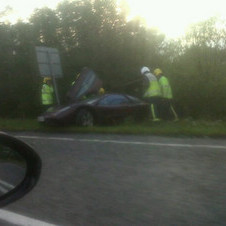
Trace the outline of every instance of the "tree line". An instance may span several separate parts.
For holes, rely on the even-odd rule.
[[[103,81],[105,89],[109,92],[127,93],[142,98],[142,92],[140,70],[141,66],[148,66],[152,69],[160,67],[169,79],[173,88],[175,103],[181,117],[206,118],[223,119],[226,112],[224,101],[226,97],[226,80],[225,76],[226,62],[226,35],[225,22],[217,18],[212,18],[193,25],[184,37],[179,40],[169,40],[162,34],[158,30],[146,27],[140,18],[127,21],[127,8],[116,4],[116,0],[89,0],[71,1],[67,0],[60,3],[56,9],[45,8],[35,9],[28,22],[19,21],[15,24],[0,22],[0,89],[1,117],[34,117],[40,114],[41,108],[40,92],[42,84],[42,79],[39,75],[35,51],[35,46],[46,46],[56,48],[60,51],[62,66],[64,77],[57,80],[62,104],[65,102],[65,95],[71,83],[75,78],[76,74],[85,66],[92,68]]]

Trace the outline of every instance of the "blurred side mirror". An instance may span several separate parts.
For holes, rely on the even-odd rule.
[[[4,133],[0,133],[0,207],[5,205],[22,197],[34,187],[38,180],[40,174],[41,168],[41,161],[39,157],[30,146],[19,140],[15,138]]]

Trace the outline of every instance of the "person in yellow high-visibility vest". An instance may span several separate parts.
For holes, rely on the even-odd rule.
[[[162,74],[162,70],[160,68],[156,68],[154,71],[154,73],[156,76],[158,80],[161,90],[162,94],[161,107],[161,112],[164,119],[174,119],[174,121],[178,121],[178,116],[173,106],[173,96],[172,91],[168,78]]]
[[[146,84],[147,89],[146,90],[143,96],[145,100],[149,103],[150,103],[150,109],[153,122],[154,121],[160,121],[159,112],[159,105],[161,98],[161,91],[157,78],[151,73],[149,68],[145,66],[141,68],[141,74],[144,75],[146,79],[148,84]]]
[[[42,100],[43,110],[46,110],[50,108],[53,104],[53,98],[54,100],[53,96],[54,90],[53,91],[52,81],[50,77],[46,77],[43,79],[43,83],[41,93]]]

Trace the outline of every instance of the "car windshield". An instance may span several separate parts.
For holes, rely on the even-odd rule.
[[[127,98],[123,95],[116,94],[113,94],[109,95],[105,97],[99,101],[98,105],[112,105],[112,106],[116,105],[120,105],[127,104],[129,102]]]
[[[132,100],[132,102],[136,103],[140,103],[141,101],[141,100],[135,97],[128,95],[127,95],[130,100]]]

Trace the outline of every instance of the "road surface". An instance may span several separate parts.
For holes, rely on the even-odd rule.
[[[177,138],[145,136],[74,134],[18,133],[14,135],[32,146],[41,157],[43,164],[41,177],[36,187],[24,197],[0,210],[0,225],[3,221],[13,225],[14,218],[18,225],[77,225],[124,225],[226,225],[226,141],[220,139],[198,138]]]
[[[0,197],[11,190],[22,182],[25,176],[26,170],[26,168],[19,165],[19,163],[9,162],[1,162],[0,165]]]

